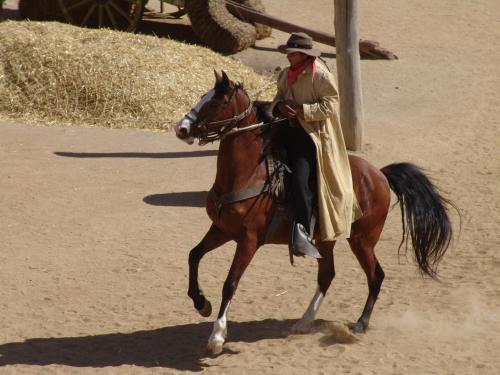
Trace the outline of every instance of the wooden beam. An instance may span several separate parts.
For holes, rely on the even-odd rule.
[[[363,127],[363,107],[362,92],[360,70],[360,65],[357,23],[357,0],[334,0],[334,22],[337,44],[336,48],[337,52],[336,58],[340,100],[340,119],[346,145],[349,150],[358,151],[362,149]]]
[[[253,22],[262,24],[281,31],[290,33],[295,32],[306,32],[314,41],[335,47],[336,45],[336,37],[332,34],[311,29],[306,27],[294,24],[248,7],[230,0],[226,0],[226,5],[229,12],[241,19],[248,22]],[[363,58],[370,59],[384,59],[391,60],[398,59],[396,55],[387,49],[380,47],[379,43],[375,41],[361,39],[359,42],[359,50]]]
[[[242,19],[246,21],[260,23],[278,30],[289,33],[296,32],[305,32],[314,40],[318,42],[332,46],[335,46],[335,36],[331,34],[315,30],[294,24],[289,22],[258,11],[249,7],[230,1],[226,1],[226,5],[228,10]]]

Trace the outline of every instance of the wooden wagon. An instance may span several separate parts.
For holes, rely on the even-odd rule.
[[[19,7],[20,14],[23,19],[66,22],[84,27],[97,28],[108,28],[125,31],[135,31],[144,13],[148,0],[19,0]],[[162,7],[164,1],[178,7],[177,17],[187,13],[195,32],[202,41],[215,50],[228,53],[236,52],[254,44],[256,39],[269,36],[271,32],[270,27],[251,24],[239,19],[228,11],[225,0],[159,0]],[[236,0],[236,3],[261,11],[265,10],[260,0]]]

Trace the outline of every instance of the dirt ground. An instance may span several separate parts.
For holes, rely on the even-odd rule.
[[[360,37],[376,40],[399,56],[397,61],[362,61],[365,120],[364,150],[359,154],[378,167],[405,160],[420,165],[462,212],[461,232],[457,214],[451,214],[457,235],[440,268],[441,282],[421,278],[411,257],[398,259],[397,250],[402,231],[398,208],[391,212],[376,252],[387,275],[367,333],[354,342],[345,339],[338,327],[358,318],[367,295],[365,276],[344,240],[336,245],[336,277],[320,311],[318,323],[309,335],[288,335],[288,331],[305,310],[316,288],[315,261],[303,258],[290,267],[285,246],[263,246],[245,274],[231,306],[228,337],[224,352],[216,357],[206,356],[205,347],[215,316],[205,320],[198,315],[186,294],[188,275],[187,258],[189,250],[198,243],[210,225],[204,209],[204,198],[214,178],[217,146],[186,146],[170,133],[74,127],[47,127],[4,121],[0,123],[0,318],[0,374],[168,374],[203,372],[210,374],[497,374],[500,363],[500,238],[497,231],[500,220],[500,161],[498,149],[500,138],[500,52],[495,47],[500,39],[500,3],[494,0],[452,1],[359,0]],[[333,0],[304,1],[264,0],[267,12],[316,29],[333,32]],[[223,283],[235,249],[230,243],[203,258],[199,281],[217,311]],[[273,36],[234,56],[260,71],[270,71],[287,61],[273,48],[286,41],[287,35],[276,31]],[[332,66],[334,48],[320,45]],[[15,16],[14,1],[7,1],[7,16]]]

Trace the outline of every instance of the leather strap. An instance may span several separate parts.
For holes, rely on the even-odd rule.
[[[225,205],[241,201],[255,197],[269,191],[269,184],[264,184],[257,186],[230,192],[222,194],[219,193],[212,187],[209,192],[209,196],[213,199],[216,207],[217,214],[218,216],[223,205]]]

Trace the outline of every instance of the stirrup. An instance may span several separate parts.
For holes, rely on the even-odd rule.
[[[289,244],[290,253],[296,256],[310,256],[314,258],[321,258],[321,255],[310,237],[302,224],[298,223],[294,223],[292,226]]]

